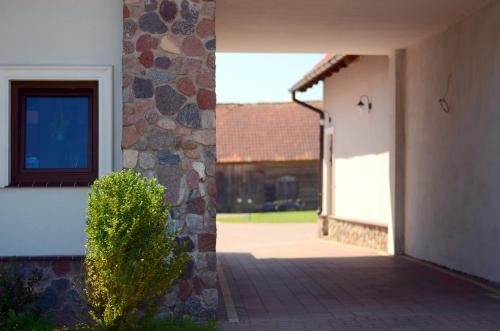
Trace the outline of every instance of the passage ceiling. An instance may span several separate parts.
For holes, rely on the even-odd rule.
[[[450,25],[463,19],[487,4],[491,0],[275,0],[217,0],[216,26],[217,40],[217,51],[222,52],[313,52],[324,53],[335,52],[355,54],[386,54],[395,49],[404,48],[436,33],[444,30]]]

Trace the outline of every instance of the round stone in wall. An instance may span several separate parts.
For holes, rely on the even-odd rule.
[[[215,109],[216,103],[216,95],[214,91],[209,90],[205,89],[201,89],[198,93],[197,98],[197,102],[200,109],[204,110],[208,110]]]
[[[131,20],[125,20],[123,24],[123,30],[125,38],[132,38],[135,33],[137,29],[137,26],[135,22]]]
[[[203,38],[207,38],[215,35],[215,21],[213,20],[207,19],[203,19],[198,25],[196,31],[199,37]]]
[[[205,43],[205,47],[209,50],[215,50],[216,48],[216,40],[214,39],[212,39],[210,40]]]
[[[159,128],[152,127],[145,133],[145,137],[148,143],[148,147],[152,150],[161,150],[166,149],[173,145],[175,141],[175,134],[171,132],[163,130]]]
[[[180,21],[173,24],[172,31],[175,34],[189,35],[193,33],[195,29],[195,24],[191,22],[187,21]]]
[[[159,57],[155,59],[155,65],[159,68],[163,69],[167,69],[170,67],[171,61],[168,57],[162,56],[164,57]]]
[[[175,130],[176,128],[176,123],[172,120],[168,118],[162,118],[158,121],[157,125],[161,128],[167,130]]]
[[[169,151],[160,151],[158,157],[160,166],[161,165],[179,165],[181,161],[179,155],[172,153]]]
[[[181,185],[181,179],[185,172],[178,166],[164,166],[160,165],[158,168],[158,182],[168,188],[165,192],[165,202],[173,205],[177,205],[180,199]]]
[[[147,72],[147,76],[152,79],[155,85],[161,85],[171,83],[175,81],[175,77],[176,77],[174,73],[168,72],[164,70],[154,69],[151,70]]]
[[[123,167],[126,168],[133,168],[136,166],[138,158],[138,150],[126,149],[124,150],[123,151]]]
[[[168,30],[167,26],[162,22],[160,18],[157,14],[153,12],[150,12],[140,17],[139,22],[139,26],[142,31],[153,33],[157,33],[159,34],[167,32]]]
[[[156,95],[155,97],[156,101],[156,105],[158,109],[162,114],[167,115],[172,115],[178,112],[179,110],[187,100],[184,96],[176,92],[176,90],[169,86],[161,86],[156,88]]]
[[[154,56],[152,52],[150,51],[145,51],[140,55],[138,59],[141,64],[146,68],[151,68],[153,65],[154,60]]]
[[[144,169],[152,169],[155,167],[156,163],[156,156],[152,153],[144,152],[140,154],[139,159],[139,163],[141,168]]]
[[[203,313],[203,308],[201,304],[201,300],[197,297],[193,296],[188,299],[185,304],[185,309],[186,313],[192,316],[198,316],[202,311]]]
[[[202,298],[206,305],[214,307],[217,306],[218,302],[218,293],[217,289],[206,289],[202,291]]]
[[[135,77],[133,83],[133,88],[134,96],[137,98],[149,98],[153,96],[153,83],[151,80],[147,79],[143,79]]]
[[[193,5],[189,5],[191,4],[186,0],[183,0],[181,4],[181,15],[186,21],[191,22],[197,22],[199,15],[198,9]]]
[[[202,42],[196,37],[192,35],[185,38],[182,44],[181,49],[187,56],[200,57],[204,55],[205,53],[205,49]]]
[[[198,106],[194,104],[188,104],[182,108],[178,116],[177,117],[177,121],[181,124],[187,127],[192,128],[200,128],[201,126],[201,120],[199,112]]]
[[[161,38],[159,46],[160,46],[160,49],[168,53],[175,54],[180,54],[180,49],[178,44],[178,40],[176,40],[173,36],[169,35],[166,35]]]
[[[178,91],[187,96],[191,96],[195,95],[196,91],[196,88],[193,83],[189,78],[182,78],[177,82],[176,87]]]
[[[176,16],[177,12],[177,6],[175,2],[164,0],[160,5],[159,12],[161,16],[166,22],[170,22],[174,20]]]

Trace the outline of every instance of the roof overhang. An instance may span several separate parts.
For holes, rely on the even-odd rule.
[[[323,63],[309,72],[300,80],[292,86],[289,90],[291,92],[303,92],[314,85],[344,68],[348,66],[359,58],[359,55],[341,55],[337,54],[332,56]]]

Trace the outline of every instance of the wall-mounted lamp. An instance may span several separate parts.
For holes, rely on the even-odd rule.
[[[370,112],[372,108],[372,103],[370,99],[367,95],[361,95],[358,104],[357,102],[357,107],[359,111],[367,110],[367,112]],[[365,101],[365,102],[363,101],[364,99]]]

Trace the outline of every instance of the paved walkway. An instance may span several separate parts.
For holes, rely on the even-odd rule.
[[[223,303],[220,314],[222,330],[438,330],[500,330],[500,296],[478,286],[402,257],[382,256],[373,251],[336,244],[314,238],[315,224],[218,224],[218,255],[230,290],[239,319],[239,323],[227,323]]]

